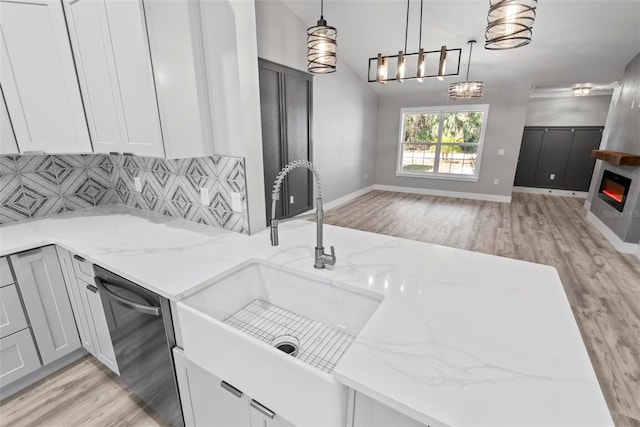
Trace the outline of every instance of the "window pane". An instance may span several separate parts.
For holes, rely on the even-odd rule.
[[[409,143],[403,144],[402,163],[402,172],[433,172],[435,160],[435,152],[436,144],[414,144]]]
[[[438,138],[440,116],[437,114],[404,114],[404,142],[435,142]]]
[[[472,145],[442,144],[441,148],[439,165],[438,169],[438,173],[444,173],[464,175],[475,175],[476,161],[478,146]]]
[[[453,113],[444,113],[442,143],[478,143],[480,139],[481,131],[483,123],[483,112],[457,112]]]

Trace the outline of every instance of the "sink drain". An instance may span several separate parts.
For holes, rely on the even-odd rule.
[[[292,336],[288,335],[284,335],[273,338],[271,345],[281,351],[294,357],[298,356],[299,347],[299,343],[298,339]]]

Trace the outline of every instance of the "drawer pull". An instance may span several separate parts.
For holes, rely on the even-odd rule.
[[[86,259],[78,255],[73,255],[73,258],[78,261],[81,262],[85,262],[86,260]]]
[[[243,394],[243,392],[234,387],[228,383],[224,381],[221,381],[220,386],[232,394],[236,397],[241,398]]]
[[[98,293],[98,288],[95,286],[91,285],[88,285],[86,286],[87,290],[88,290],[94,293]]]
[[[271,419],[275,418],[275,412],[272,411],[258,402],[252,399],[250,403],[251,407],[252,407],[267,417]]]

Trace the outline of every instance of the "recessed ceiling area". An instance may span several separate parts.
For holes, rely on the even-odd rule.
[[[494,51],[484,49],[484,37],[489,0],[424,0],[422,46],[428,50],[437,50],[442,46],[463,49],[459,76],[449,77],[442,82],[430,78],[423,83],[408,81],[403,83],[391,82],[385,85],[369,83],[378,94],[416,93],[424,85],[434,87],[439,84],[444,90],[450,82],[464,80],[468,57],[468,40],[475,38],[478,42],[471,59],[470,80],[483,80],[487,87],[515,87],[528,86],[562,88],[570,88],[582,83],[600,86],[607,86],[623,77],[625,65],[640,51],[640,0],[577,1],[573,0],[539,0],[531,44],[517,49]],[[328,23],[338,29],[338,56],[366,82],[368,59],[378,54],[393,55],[404,47],[406,12],[407,2],[402,0],[325,0],[324,16]],[[320,14],[320,0],[284,0],[285,4],[309,26],[314,25]],[[417,53],[418,45],[420,0],[410,0],[410,12],[407,51]],[[305,35],[301,35],[301,42],[305,41]]]

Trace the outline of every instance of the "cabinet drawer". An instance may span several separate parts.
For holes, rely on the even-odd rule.
[[[37,351],[29,329],[25,329],[21,331],[4,338],[0,339],[0,383],[4,386],[23,377],[28,374],[36,370],[41,366]]]
[[[0,288],[0,339],[28,327],[27,321],[18,294],[17,289],[15,285],[12,285]]]
[[[77,277],[86,281],[92,284],[94,283],[94,277],[93,264],[78,255],[73,255],[72,260],[73,266]]]
[[[0,287],[4,287],[13,284],[14,282],[9,266],[8,262],[6,257],[0,257]]]

